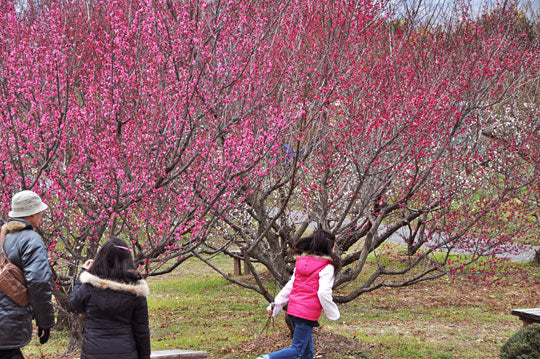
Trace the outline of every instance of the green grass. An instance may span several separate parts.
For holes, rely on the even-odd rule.
[[[238,287],[221,278],[208,276],[201,278],[191,275],[186,275],[180,280],[174,278],[149,281],[152,294],[149,299],[150,316],[152,322],[162,322],[165,316],[168,322],[152,327],[152,337],[155,342],[154,349],[193,348],[205,350],[211,350],[218,344],[225,344],[230,341],[237,342],[243,340],[246,336],[246,330],[230,331],[223,328],[228,328],[255,325],[257,320],[264,320],[261,309],[264,303],[261,299],[255,297],[248,291]]]

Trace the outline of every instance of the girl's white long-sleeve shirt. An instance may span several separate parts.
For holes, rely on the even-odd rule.
[[[332,293],[332,289],[334,282],[334,269],[333,265],[327,265],[324,269],[319,272],[319,287],[317,293],[318,298],[327,318],[331,320],[335,320],[339,319],[340,315],[337,305],[333,302]],[[289,301],[289,296],[292,290],[295,277],[296,268],[292,276],[285,286],[280,291],[274,300],[273,317],[277,316],[277,315]],[[267,309],[270,310],[273,308],[269,305]]]

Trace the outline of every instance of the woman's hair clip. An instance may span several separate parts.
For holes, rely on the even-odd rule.
[[[128,248],[129,247],[122,246],[114,245],[114,247],[125,250],[131,252],[132,252],[132,249]]]

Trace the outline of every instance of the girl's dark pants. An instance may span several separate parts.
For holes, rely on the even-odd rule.
[[[24,357],[20,349],[3,349],[5,350],[0,349],[0,359],[24,359]]]

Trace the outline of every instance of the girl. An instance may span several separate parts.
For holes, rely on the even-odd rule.
[[[88,260],[83,266],[79,279],[76,283],[68,304],[68,311],[85,314],[85,322],[81,355],[81,359],[117,359],[121,358],[146,359],[150,358],[150,338],[147,302],[146,297],[149,292],[148,284],[141,277],[135,268],[131,252],[124,241],[118,238],[110,238],[98,252],[94,260]]]
[[[313,234],[298,241],[293,249],[292,254],[296,256],[295,269],[291,278],[278,294],[268,308],[268,316],[276,316],[288,302],[287,313],[294,327],[292,346],[275,352],[258,357],[257,359],[282,359],[293,358],[312,359],[314,354],[313,348],[312,329],[319,326],[318,320],[323,308],[328,319],[337,320],[340,316],[338,308],[332,299],[332,291],[335,275],[341,267],[341,259],[334,253],[335,235],[323,230],[317,230]]]

